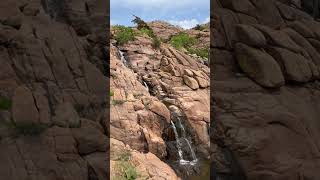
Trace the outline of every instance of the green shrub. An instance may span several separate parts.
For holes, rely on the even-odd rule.
[[[121,161],[117,163],[117,168],[119,172],[118,177],[113,178],[115,179],[120,180],[134,180],[138,178],[138,174],[136,169],[130,162],[126,161]]]
[[[180,33],[178,34],[173,36],[170,40],[170,44],[176,48],[179,49],[184,48],[188,48],[194,44],[196,43],[196,39],[193,37],[192,37],[185,33]]]
[[[140,32],[143,34],[145,34],[152,38],[155,37],[155,36],[152,30],[144,27],[140,29]]]
[[[209,56],[209,49],[207,48],[188,48],[188,52],[191,54],[196,54],[196,55],[201,57],[204,58],[208,58]]]
[[[202,31],[206,28],[204,26],[197,24],[194,29],[197,30]]]
[[[114,25],[115,33],[115,39],[119,45],[122,45],[130,41],[136,40],[135,39],[135,34],[134,30],[128,27],[123,26],[119,25],[115,26]]]
[[[12,101],[11,100],[4,97],[0,97],[0,110],[9,110],[10,109],[12,105]]]
[[[126,180],[134,180],[138,178],[138,174],[134,166],[131,164],[130,159],[131,155],[129,151],[126,151],[122,153],[119,155],[117,166],[117,167],[119,171],[119,176],[121,177],[117,177],[117,179]]]
[[[139,29],[139,30],[143,28],[149,28],[149,27],[146,22],[141,19],[140,17],[134,15],[133,14],[134,18],[131,22],[135,23],[137,25],[137,29]]]
[[[161,44],[161,42],[159,38],[155,37],[153,39],[153,45],[152,43],[153,48],[158,49],[160,48]]]

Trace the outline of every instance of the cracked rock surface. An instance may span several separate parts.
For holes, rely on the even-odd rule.
[[[260,0],[256,1],[246,0],[214,0],[212,4],[213,14],[211,21],[212,34],[211,39],[212,68],[214,73],[212,82],[213,90],[211,99],[214,111],[213,127],[211,137],[212,160],[216,170],[216,174],[221,180],[232,179],[268,180],[284,179],[297,180],[304,179],[317,180],[320,176],[319,172],[320,164],[319,118],[320,104],[319,61],[320,23],[314,19],[295,4],[301,4],[300,0],[295,2],[275,0]]]
[[[0,98],[1,104],[0,113],[0,152],[1,165],[0,175],[2,179],[18,180],[25,179],[70,180],[79,179],[108,179],[108,173],[106,167],[108,163],[106,158],[107,145],[106,126],[102,123],[106,102],[106,89],[107,79],[103,72],[104,68],[103,64],[104,54],[103,49],[106,44],[106,15],[104,10],[107,5],[105,1],[95,0],[84,1],[74,0],[69,1],[25,0],[2,0],[0,4]]]

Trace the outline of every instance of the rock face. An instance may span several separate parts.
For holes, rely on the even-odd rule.
[[[110,137],[125,145],[131,154],[132,159],[130,162],[136,165],[138,171],[147,177],[157,179],[188,179],[187,174],[192,174],[196,172],[194,169],[189,169],[183,166],[179,167],[178,163],[179,158],[173,124],[175,124],[179,135],[183,135],[181,125],[185,130],[185,134],[189,137],[190,141],[186,141],[186,137],[179,137],[183,143],[183,147],[185,160],[193,159],[189,144],[199,159],[209,157],[209,136],[210,118],[209,91],[210,85],[209,81],[210,71],[206,65],[197,59],[182,51],[176,49],[167,43],[163,41],[159,48],[154,48],[152,38],[142,35],[137,35],[134,40],[121,45],[115,43],[111,45],[110,57],[111,89],[113,93],[111,100],[111,112]],[[164,37],[169,38],[176,33],[184,31],[164,23],[160,24],[172,27],[172,29],[158,29],[160,25],[151,21],[150,26],[158,37]],[[111,159],[115,159],[111,162],[111,174],[116,175],[119,173],[116,167],[120,163],[116,156],[117,148],[111,147]]]
[[[212,84],[214,88],[211,99],[214,111],[211,133],[211,151],[212,163],[218,178],[223,180],[232,179],[258,179],[262,180],[283,179],[298,180],[302,178],[315,180],[319,178],[320,161],[317,160],[320,154],[319,149],[320,145],[319,136],[320,125],[318,121],[319,117],[320,98],[319,83],[319,58],[320,49],[318,45],[320,41],[319,31],[320,23],[316,21],[309,15],[297,7],[301,7],[300,1],[261,0],[257,1],[241,0],[214,0],[212,4],[214,15],[211,20],[212,36],[211,43],[212,68],[214,72]]]
[[[284,78],[279,65],[278,64],[269,54],[265,53],[250,47],[244,44],[238,43],[235,48],[236,58],[239,65],[242,70],[250,77],[258,83],[263,86],[268,87],[278,87],[284,84]]]
[[[177,34],[182,31],[182,28],[174,26],[166,22],[160,21],[154,21],[147,24],[152,28],[152,29],[157,36],[163,40],[166,41],[170,40],[170,39],[172,36]]]
[[[62,179],[67,180],[80,179],[107,179],[109,171],[105,168],[109,162],[106,156],[107,146],[106,125],[102,123],[103,116],[106,102],[106,90],[107,79],[103,71],[104,48],[107,44],[105,35],[107,15],[105,13],[106,1],[95,0],[86,2],[78,0],[64,1],[34,0],[2,0],[0,4],[0,97],[1,101],[0,116],[0,149],[1,169],[0,173],[1,179],[46,179],[51,180]]]

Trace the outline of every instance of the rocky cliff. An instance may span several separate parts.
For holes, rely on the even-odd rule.
[[[209,127],[210,123],[209,86],[209,68],[204,64],[205,58],[201,58],[186,52],[186,50],[174,48],[169,42],[172,37],[184,31],[167,23],[157,21],[148,23],[149,29],[144,29],[128,28],[116,26],[111,29],[112,35],[110,55],[111,105],[111,118],[110,125],[111,147],[111,179],[123,176],[124,171],[140,178],[163,179],[191,179],[195,175],[204,174],[208,178],[209,173],[201,170],[208,164],[209,152]],[[123,44],[119,43],[119,29],[124,28],[123,32],[135,34],[133,39]],[[206,37],[209,42],[209,31],[204,32],[197,30],[193,30],[206,35],[198,37]],[[156,47],[155,38],[161,39],[162,43]],[[191,36],[191,33],[186,33]]]
[[[261,0],[214,0],[212,4],[211,29],[212,34],[211,45],[211,56],[213,77],[212,82],[212,95],[213,113],[211,137],[212,163],[215,168],[213,175],[218,179],[227,179],[274,180],[287,179],[294,180],[307,179],[314,180],[319,179],[320,158],[320,145],[319,136],[320,124],[319,120],[320,102],[319,66],[320,62],[320,23],[314,20],[312,16],[307,13],[299,1]]]
[[[107,115],[105,117],[107,88],[107,80],[103,63],[107,58],[108,54],[104,50],[107,45],[107,17],[106,12],[107,2],[102,0],[90,0],[86,1],[74,0],[67,1],[61,0],[1,0],[0,5],[0,128],[0,175],[1,179],[20,180],[24,179],[69,180],[79,179],[104,180],[109,178],[108,167],[109,162],[106,155],[108,143],[107,132]]]

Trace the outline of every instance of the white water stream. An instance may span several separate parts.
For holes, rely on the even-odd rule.
[[[144,80],[143,83],[147,91],[149,92],[149,88],[146,82]]]
[[[188,145],[190,151],[193,159],[192,161],[185,160],[183,157],[183,152],[181,146],[181,144],[178,132],[177,133],[177,129],[173,121],[171,121],[172,127],[174,131],[178,152],[180,160],[179,161],[181,165],[194,165],[196,164],[198,160],[194,151],[189,140],[186,138],[186,134],[185,129],[179,117],[178,116],[179,127],[180,125],[183,140],[185,140]]]
[[[124,57],[124,53],[120,50],[118,50],[120,55],[121,62],[127,67],[128,67],[128,63],[126,58]]]

